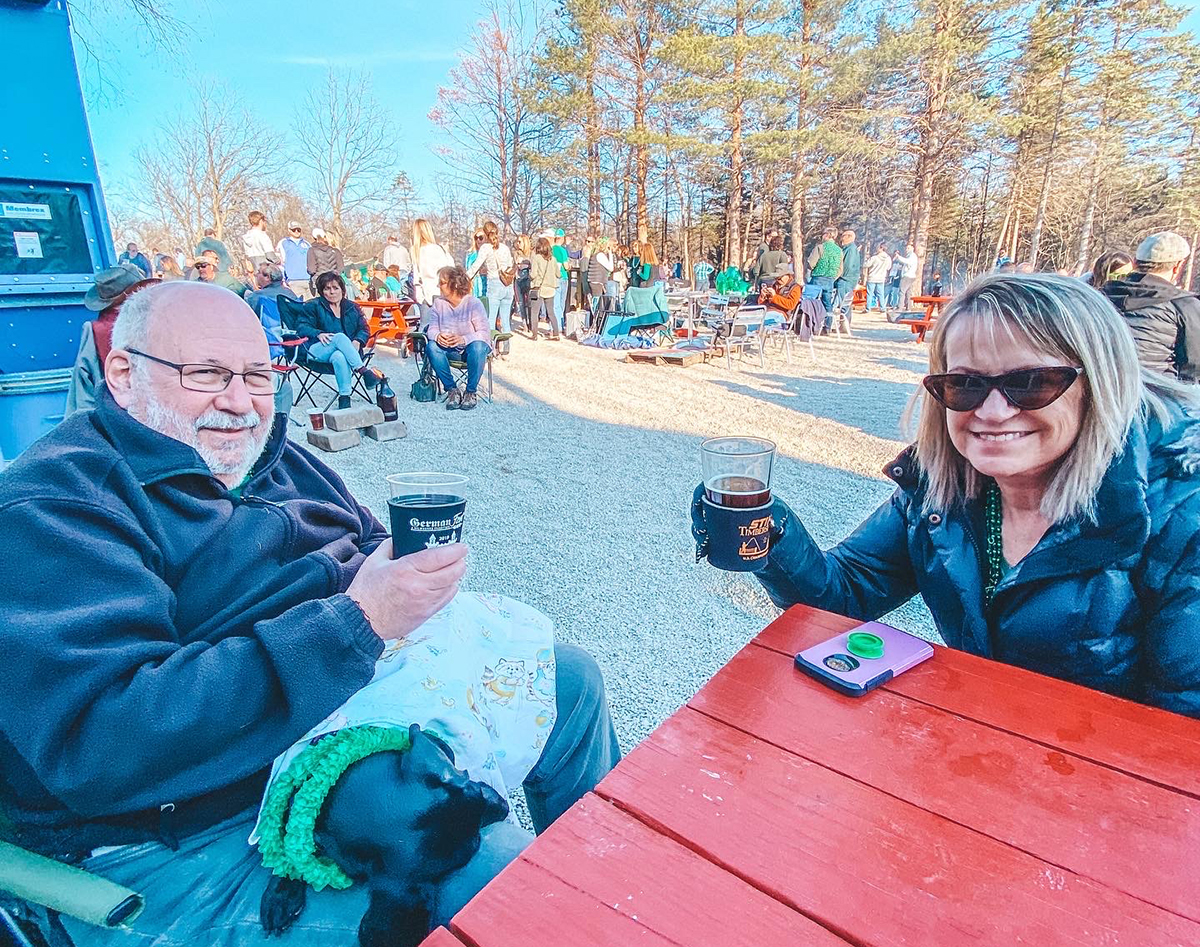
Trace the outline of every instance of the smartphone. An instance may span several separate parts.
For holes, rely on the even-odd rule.
[[[796,654],[795,664],[798,669],[839,692],[852,696],[862,696],[906,670],[930,658],[935,651],[928,642],[880,622],[868,622]]]

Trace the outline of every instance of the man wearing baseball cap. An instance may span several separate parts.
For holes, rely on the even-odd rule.
[[[1200,381],[1200,298],[1175,284],[1192,249],[1185,239],[1176,233],[1165,231],[1149,236],[1139,244],[1135,253],[1135,272],[1105,284],[1103,290],[1132,328],[1140,361],[1148,368],[1190,383]]]
[[[292,220],[287,223],[288,234],[280,240],[276,247],[276,253],[283,269],[285,285],[302,299],[307,299],[310,295],[309,281],[307,262],[310,245],[309,241],[303,237],[303,228],[298,221]]]

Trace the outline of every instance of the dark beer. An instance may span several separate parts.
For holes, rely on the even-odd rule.
[[[463,496],[447,494],[393,496],[389,501],[389,509],[394,559],[422,550],[461,541],[466,500]]]
[[[771,491],[764,482],[756,478],[747,476],[723,476],[706,485],[705,493],[710,502],[721,507],[739,509],[758,508],[771,502]]]

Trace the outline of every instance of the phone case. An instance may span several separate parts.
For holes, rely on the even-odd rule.
[[[928,642],[893,627],[877,622],[868,622],[796,654],[795,664],[798,669],[828,686],[850,696],[862,696],[906,670],[931,657],[935,651]]]

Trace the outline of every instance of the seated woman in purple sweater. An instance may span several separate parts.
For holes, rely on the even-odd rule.
[[[445,403],[447,409],[473,410],[477,404],[477,387],[491,349],[491,338],[487,315],[481,300],[471,294],[471,285],[464,269],[458,266],[440,268],[438,275],[439,294],[430,308],[430,321],[426,329],[428,336],[427,353],[431,366],[447,393]],[[467,379],[465,391],[457,389],[448,361],[452,356],[467,361]]]

